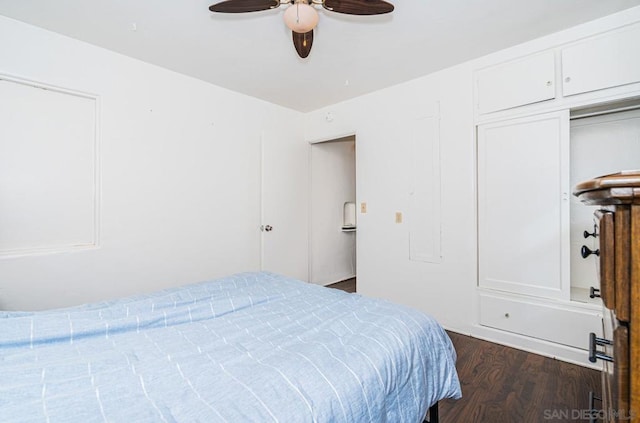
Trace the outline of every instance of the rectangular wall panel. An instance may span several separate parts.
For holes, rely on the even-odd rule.
[[[412,137],[412,188],[410,194],[409,217],[409,230],[410,260],[439,263],[442,257],[441,250],[441,200],[439,116],[427,116],[415,120]]]
[[[0,255],[28,254],[46,251],[56,251],[95,246],[98,241],[97,215],[98,211],[97,144],[97,133],[96,98],[33,85],[9,79],[0,79]]]

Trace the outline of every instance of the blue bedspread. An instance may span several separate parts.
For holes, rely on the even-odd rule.
[[[460,387],[455,368],[455,352],[447,335],[434,319],[407,307],[304,283],[267,272],[244,274],[128,298],[70,308],[36,312],[0,312],[0,422],[233,422],[327,423],[332,422],[421,422],[429,406],[440,399],[460,397]]]

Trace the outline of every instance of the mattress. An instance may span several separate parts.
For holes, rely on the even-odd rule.
[[[455,367],[456,353],[445,331],[433,318],[418,311],[386,301],[317,286],[268,272],[245,273],[148,294],[69,308],[32,312],[0,312],[0,422],[245,422],[421,422],[430,406],[443,398],[460,398],[461,392]]]

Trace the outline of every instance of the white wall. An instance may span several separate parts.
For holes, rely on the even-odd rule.
[[[474,131],[473,76],[474,70],[584,38],[640,19],[640,7],[579,26],[428,75],[421,78],[307,114],[305,128],[307,141],[327,139],[355,133],[358,141],[357,162],[357,203],[366,202],[368,212],[358,214],[357,257],[358,291],[364,294],[387,299],[415,307],[436,317],[446,328],[529,350],[570,360],[575,356],[562,346],[511,333],[484,328],[478,325],[477,283],[476,152]],[[409,225],[394,223],[394,213],[401,210],[410,219],[408,213],[410,177],[408,168],[413,159],[410,146],[412,122],[421,116],[433,116],[433,105],[439,103],[440,113],[441,225],[442,263],[409,261]],[[531,113],[546,106],[537,103],[526,110]],[[621,94],[623,87],[611,91]],[[329,112],[333,119],[326,119]]]
[[[356,232],[342,232],[344,202],[355,202],[356,173],[355,140],[352,139],[311,144],[311,175],[310,240],[310,270],[309,281],[316,284],[326,285],[344,280],[355,276]]]
[[[101,96],[101,179],[102,183],[101,248],[77,253],[3,259],[0,263],[0,306],[11,308],[39,308],[90,301],[257,268],[259,264],[259,135],[267,120],[271,131],[283,130],[282,139],[312,142],[357,134],[357,202],[367,202],[367,214],[358,214],[358,288],[361,293],[411,305],[436,317],[447,328],[551,355],[559,351],[548,343],[478,326],[477,293],[477,246],[473,70],[580,39],[640,19],[640,7],[527,43],[402,84],[307,114],[300,125],[301,115],[11,20],[0,18],[0,40],[21,40],[17,43],[0,43],[0,72]],[[410,261],[408,225],[395,223],[395,212],[404,212],[407,223],[410,199],[412,123],[423,116],[432,116],[435,104],[439,106],[442,259],[440,263]],[[530,113],[546,106],[534,104],[526,109]],[[329,111],[334,115],[331,122],[324,118]]]
[[[81,303],[206,279],[241,271],[257,270],[260,264],[260,133],[266,124],[281,131],[279,138],[293,142],[302,140],[302,114],[245,96],[16,21],[0,17],[0,73],[77,91],[98,95],[101,104],[99,138],[99,160],[101,172],[100,248],[68,253],[20,256],[0,259],[0,309],[37,309]],[[306,242],[297,248],[307,249]]]
[[[476,277],[474,158],[471,70],[468,65],[463,65],[308,114],[306,124],[306,138],[310,141],[335,137],[355,132],[357,141],[357,203],[367,202],[367,214],[358,213],[357,252],[358,291],[366,295],[381,297],[410,305],[436,316],[445,327],[467,329],[473,320],[473,302]],[[440,112],[440,136],[442,232],[442,263],[436,264],[409,260],[409,235],[407,223],[395,224],[395,212],[404,212],[406,223],[412,217],[408,214],[412,181],[411,157],[414,122],[422,116],[432,116],[434,107],[439,103]],[[324,117],[330,111],[335,118],[329,123]]]

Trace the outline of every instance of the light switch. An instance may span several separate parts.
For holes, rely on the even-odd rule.
[[[366,202],[362,202],[360,205],[360,209],[362,214],[368,213],[367,212],[367,204]]]
[[[403,219],[403,217],[402,212],[396,212],[395,215],[395,223],[399,224],[402,223]]]

